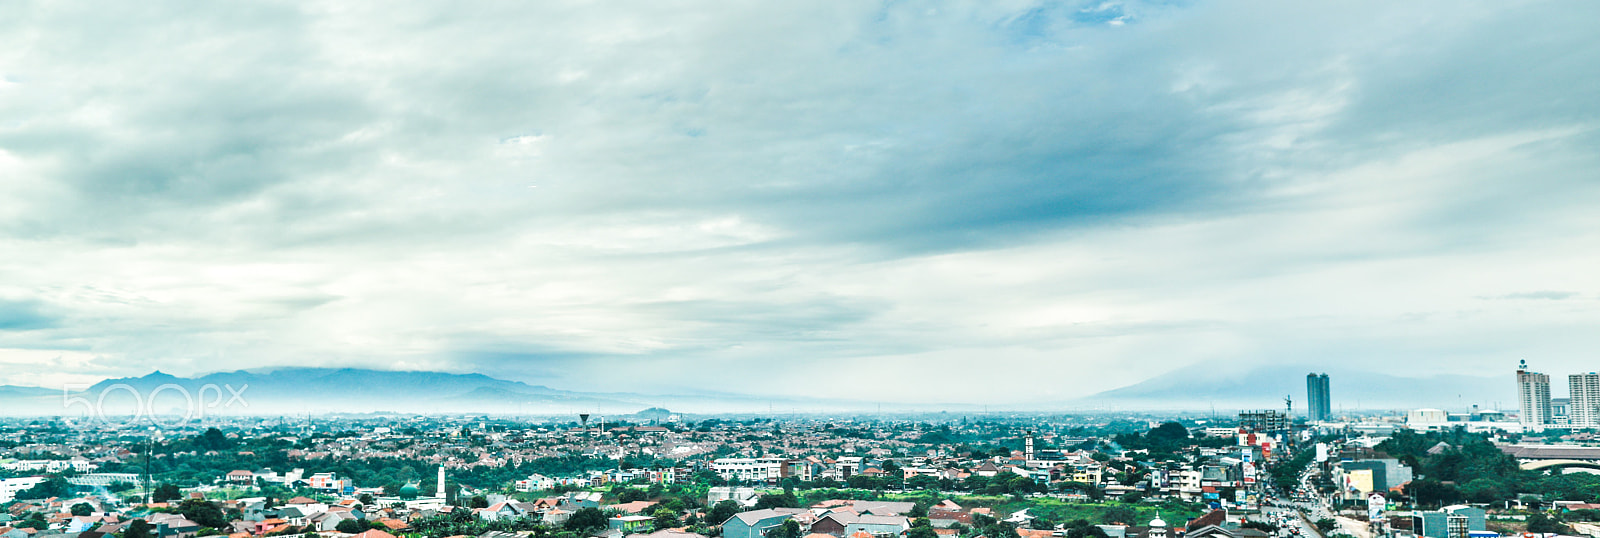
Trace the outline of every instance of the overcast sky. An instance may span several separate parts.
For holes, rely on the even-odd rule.
[[[1600,368],[1600,7],[1594,2],[718,2],[316,2],[22,2],[0,6],[0,384],[49,386],[159,370],[180,375],[272,366],[321,365],[475,372],[562,388],[646,391],[713,390],[910,401],[1049,402],[1088,394],[1201,363],[1236,369],[1269,363],[1337,364],[1407,375],[1509,375],[1518,358],[1555,375]]]

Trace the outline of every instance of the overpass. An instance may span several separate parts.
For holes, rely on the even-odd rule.
[[[1540,470],[1552,468],[1583,468],[1600,470],[1600,461],[1561,459],[1550,459],[1546,460],[1536,460],[1524,461],[1520,463],[1520,467],[1524,470]]]
[[[108,486],[115,482],[125,482],[136,485],[140,483],[140,475],[133,473],[89,473],[70,477],[67,480],[70,484],[84,486]]]
[[[1583,468],[1600,470],[1600,447],[1553,445],[1511,445],[1499,447],[1503,452],[1517,459],[1521,468],[1525,470],[1538,470],[1556,468]]]

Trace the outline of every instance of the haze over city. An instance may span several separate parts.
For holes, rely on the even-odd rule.
[[[16,3],[0,8],[0,385],[53,388],[160,372],[187,377],[245,369],[317,367],[468,373],[574,391],[747,396],[1043,408],[1167,375],[1219,380],[1277,367],[1295,384],[1306,371],[1426,379],[1447,375],[1484,380],[1500,392],[1405,403],[1422,408],[1511,401],[1508,373],[1520,358],[1556,375],[1593,370],[1600,318],[1600,44],[1596,3],[1342,2],[1323,5],[1229,2],[713,4],[171,3]]]

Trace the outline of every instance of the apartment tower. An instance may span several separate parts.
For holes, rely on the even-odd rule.
[[[1520,422],[1531,429],[1538,430],[1552,422],[1551,402],[1549,384],[1549,375],[1528,371],[1526,361],[1520,361],[1517,373],[1518,398],[1520,405]]]
[[[1574,428],[1593,428],[1600,427],[1600,374],[1592,372],[1584,374],[1569,374],[1570,400],[1568,406],[1568,424]]]

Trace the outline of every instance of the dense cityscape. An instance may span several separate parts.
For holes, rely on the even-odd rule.
[[[536,417],[372,414],[293,417],[223,416],[163,425],[158,417],[44,417],[9,419],[0,424],[0,538],[385,537],[829,538],[1266,538],[1475,538],[1600,533],[1600,443],[1587,430],[1596,400],[1585,374],[1573,375],[1572,398],[1551,400],[1547,375],[1531,372],[1524,364],[1515,372],[1521,406],[1517,411],[1423,409],[1334,415],[1335,383],[1326,373],[1306,375],[1305,409],[1246,410],[1235,413],[968,414],[934,413],[893,416],[692,416],[657,408],[619,416]]]

